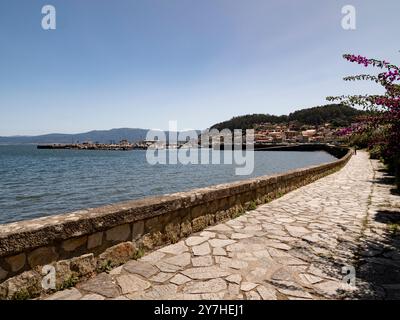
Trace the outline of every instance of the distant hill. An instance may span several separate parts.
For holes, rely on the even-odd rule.
[[[320,125],[328,122],[335,126],[347,126],[354,122],[358,116],[365,114],[365,111],[359,110],[348,106],[337,104],[330,104],[328,105],[322,106],[299,110],[289,114],[289,121],[297,121],[303,124],[314,125]]]
[[[136,142],[145,140],[147,133],[150,129],[132,128],[118,128],[120,129],[102,130],[97,130],[84,133],[74,134],[58,134],[58,133],[34,136],[22,136],[0,137],[0,144],[64,144],[80,142],[81,143],[87,141],[103,143],[118,142],[124,139],[128,140],[130,142]],[[168,131],[165,131],[166,137],[168,141]],[[185,134],[185,131],[181,132]],[[200,134],[200,131],[196,132]]]
[[[0,137],[0,144],[42,144],[63,143],[82,142],[89,141],[103,143],[110,143],[110,141],[118,142],[123,139],[126,139],[130,141],[139,141],[145,139],[148,130],[135,128],[134,129],[126,128],[120,128],[122,129],[101,130],[97,130],[84,133],[74,134],[50,134],[34,136],[22,136]]]
[[[211,127],[220,130],[227,128],[231,130],[236,129],[251,129],[256,124],[268,122],[275,124],[295,121],[300,124],[309,125],[321,125],[328,122],[336,127],[349,125],[354,121],[356,117],[365,113],[365,112],[351,107],[337,104],[331,104],[329,105],[321,106],[299,110],[289,114],[290,115],[283,115],[279,116],[267,114],[256,114],[239,116],[235,117],[230,120],[215,124]]]

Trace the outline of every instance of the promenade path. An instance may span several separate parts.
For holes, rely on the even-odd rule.
[[[391,186],[377,161],[369,159],[367,153],[360,151],[340,171],[289,193],[280,198],[246,213],[235,219],[210,227],[175,244],[163,247],[143,257],[137,261],[132,260],[108,273],[102,273],[74,288],[55,293],[46,299],[329,299],[352,298],[400,298],[400,239],[396,225],[400,220],[400,197],[390,192]],[[355,282],[346,283],[346,279],[352,280],[353,270],[356,276]],[[347,276],[343,271],[350,272]]]

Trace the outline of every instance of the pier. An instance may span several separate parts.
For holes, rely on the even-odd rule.
[[[75,150],[98,150],[121,151],[127,151],[137,149],[147,149],[148,146],[144,143],[131,143],[126,140],[123,140],[118,143],[109,143],[111,144],[86,142],[82,143],[62,144],[46,144],[38,145],[36,149],[45,149],[56,150],[60,149]]]

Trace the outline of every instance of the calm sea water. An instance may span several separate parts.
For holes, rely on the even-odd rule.
[[[135,199],[151,195],[157,195],[189,190],[195,188],[245,179],[252,177],[284,172],[293,169],[332,161],[336,158],[324,152],[255,152],[255,168],[253,174],[249,176],[236,176],[233,165],[149,165],[146,160],[145,151],[138,150],[125,152],[115,151],[40,150],[34,146],[0,146],[0,223],[4,223],[56,214],[128,200]]]

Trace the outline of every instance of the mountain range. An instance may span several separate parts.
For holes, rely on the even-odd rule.
[[[61,134],[57,133],[34,136],[20,136],[0,137],[0,144],[34,144],[73,143],[89,141],[103,143],[118,142],[121,140],[126,139],[133,142],[144,140],[149,129],[131,128],[118,128],[120,129],[102,130],[96,130],[88,132],[75,134]]]

